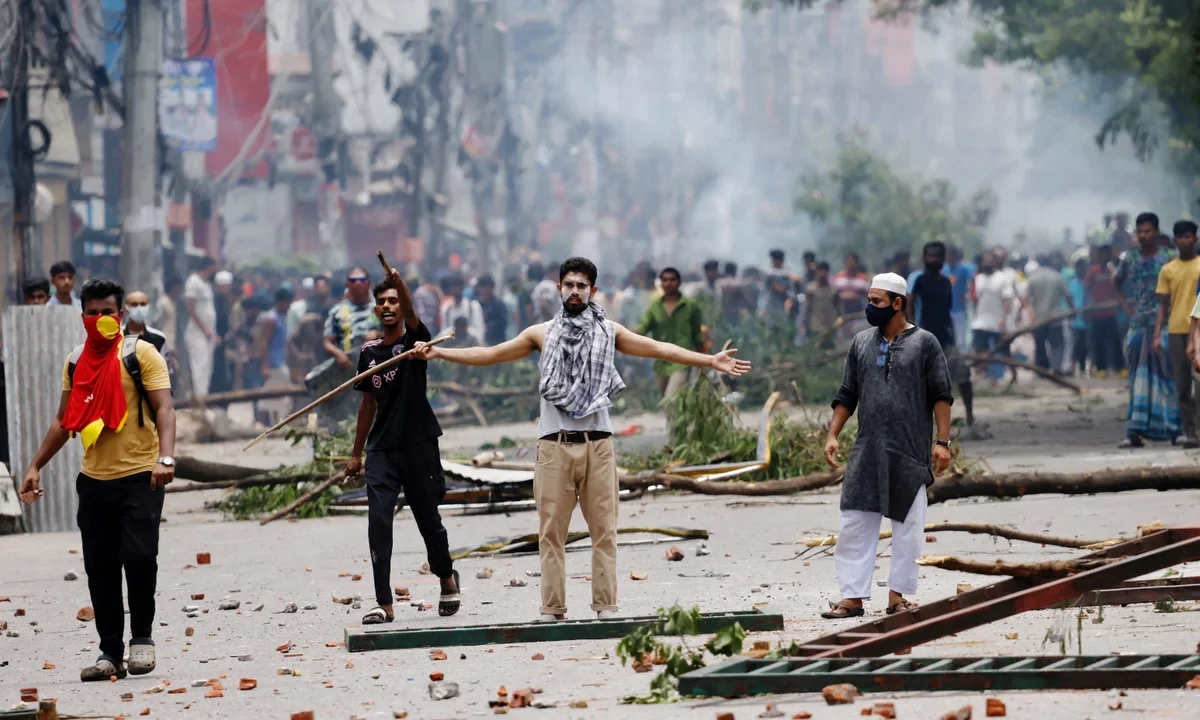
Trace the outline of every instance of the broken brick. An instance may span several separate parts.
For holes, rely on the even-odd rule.
[[[21,617],[25,616],[26,612],[24,609],[16,609],[14,612],[14,617]]]
[[[937,538],[933,535],[926,535],[925,538],[925,542],[928,543],[932,543],[937,542]]]
[[[512,694],[510,705],[514,709],[526,707],[530,707],[532,703],[534,694],[532,688],[526,688],[515,690]]]
[[[210,690],[205,694],[205,698],[223,698],[223,692],[215,688]]]
[[[341,643],[334,641],[327,641],[324,645],[328,648],[334,648],[338,647]]]
[[[988,698],[986,701],[986,707],[985,711],[986,717],[1006,717],[1006,706],[999,698]],[[1112,708],[1116,709],[1120,708]]]
[[[48,661],[44,661],[43,668],[45,670],[53,670],[57,667],[55,664]]]
[[[183,687],[174,688],[167,691],[168,694],[184,694],[187,692],[187,688]]]
[[[438,671],[434,671],[429,674],[430,680],[434,682],[442,681],[444,678],[444,673]]]
[[[941,720],[972,720],[973,706],[967,705],[956,711],[951,711],[942,716]]]
[[[809,720],[812,718],[812,714],[807,711],[801,710],[796,713],[792,716],[792,720]]]
[[[871,707],[863,707],[860,711],[860,716],[870,716],[874,713]]]
[[[1200,690],[1200,675],[1197,675],[1185,685],[1185,689],[1196,690]]]
[[[444,651],[440,650],[434,650],[430,652],[430,659],[433,661],[443,661],[447,660],[447,655]]]
[[[961,583],[956,585],[956,594],[961,594],[972,590],[973,586],[969,584]]]
[[[498,696],[502,698],[506,698],[508,696],[508,692],[507,687],[503,685],[499,687],[497,692]]]
[[[290,715],[290,720],[314,720],[314,715],[312,711],[303,711],[301,712],[295,712]]]
[[[673,546],[665,551],[665,557],[668,561],[677,562],[684,560],[684,554],[677,546]]]
[[[151,714],[151,712],[150,708],[146,708],[139,712],[140,717],[141,716],[147,716]]]
[[[896,712],[893,702],[876,702],[872,708],[873,714],[884,718],[891,719],[896,718]]]
[[[185,636],[188,637],[192,637],[194,634],[194,628],[192,627],[187,627],[185,630]]]
[[[643,581],[648,579],[648,574],[644,572],[634,571],[630,575],[630,579],[636,581]]]
[[[211,558],[210,553],[197,553],[196,558],[196,565],[206,565],[211,564]]]
[[[289,653],[292,647],[292,642],[288,641],[276,647],[276,651],[283,653]]]
[[[360,581],[361,581],[362,577],[362,574],[355,574],[351,576],[351,581],[355,582]]]
[[[21,688],[19,692],[20,698],[22,702],[38,702],[38,689],[35,687],[30,687],[28,688]]]
[[[1123,706],[1123,702],[1120,700],[1114,700],[1107,705],[1108,709],[1114,711],[1120,710]]]
[[[239,690],[244,691],[252,690],[258,687],[256,679],[248,678],[243,678],[239,680]]]
[[[206,597],[204,593],[195,593],[190,596],[192,600],[197,601],[202,600]]]
[[[725,713],[718,713],[716,720],[735,720],[735,715],[729,711]]]
[[[541,661],[545,659],[544,655],[541,653],[535,653],[531,658],[532,661]]]
[[[94,620],[94,609],[90,606],[86,606],[78,610],[76,617],[79,622],[88,622]]]
[[[852,704],[860,694],[855,686],[847,683],[826,686],[822,691],[822,695],[828,705],[845,704]]]

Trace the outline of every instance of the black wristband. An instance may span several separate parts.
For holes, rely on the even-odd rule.
[[[949,449],[951,446],[951,441],[935,440],[935,444]]]

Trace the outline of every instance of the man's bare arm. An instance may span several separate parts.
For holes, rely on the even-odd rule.
[[[461,348],[449,349],[438,346],[425,346],[423,357],[427,359],[440,359],[459,364],[480,367],[512,362],[525,358],[541,347],[544,336],[544,328],[538,325],[527,328],[512,340],[490,347]]]
[[[176,414],[170,389],[147,391],[148,400],[155,413],[155,423],[159,442],[160,456],[167,457],[174,457],[176,438]]]
[[[694,367],[712,367],[714,356],[693,351],[671,344],[652,339],[636,333],[619,324],[614,323],[616,334],[616,349],[624,354],[636,357],[658,359]]]
[[[951,404],[944,400],[940,400],[934,403],[934,415],[937,431],[937,440],[949,442],[950,438],[951,418]]]
[[[415,311],[414,305],[410,291],[398,270],[393,268],[388,276],[388,281],[397,291],[402,316],[407,327],[414,330],[419,326],[421,321]]]

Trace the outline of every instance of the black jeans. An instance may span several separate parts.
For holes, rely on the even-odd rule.
[[[79,501],[77,521],[81,534],[84,564],[102,652],[119,663],[123,655],[124,611],[121,582],[123,567],[128,593],[131,639],[142,640],[151,638],[154,618],[159,528],[165,494],[164,489],[151,490],[149,471],[112,480],[97,480],[81,474],[76,478]]]
[[[1119,371],[1124,369],[1125,365],[1124,359],[1123,340],[1118,327],[1118,322],[1116,317],[1098,318],[1089,321],[1089,345],[1092,352],[1093,367],[1097,371]]]
[[[365,473],[368,504],[368,534],[377,605],[393,605],[393,591],[390,581],[390,566],[393,544],[393,520],[398,497],[402,491],[425,543],[430,569],[435,576],[444,579],[451,576],[453,568],[448,545],[448,535],[441,519],[438,507],[445,494],[445,485],[437,439],[430,439],[402,449],[370,452],[366,458]]]
[[[1072,328],[1072,371],[1078,370],[1081,373],[1086,373],[1089,353],[1088,340],[1088,335],[1086,329],[1076,328]]]
[[[1040,368],[1058,373],[1062,371],[1062,358],[1064,347],[1064,337],[1061,323],[1055,323],[1048,326],[1039,328],[1032,332],[1035,345],[1035,363]]]

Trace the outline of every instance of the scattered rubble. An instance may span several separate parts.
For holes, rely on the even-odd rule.
[[[543,654],[539,652],[539,653],[534,654],[531,658],[532,661],[543,661],[545,658]]]
[[[973,706],[967,705],[956,711],[951,711],[942,716],[941,720],[972,720]]]
[[[76,616],[76,619],[81,622],[89,622],[95,619],[94,609],[90,606],[86,606],[79,609]]]
[[[633,571],[630,575],[630,579],[636,581],[643,581],[648,579],[648,573],[639,571]]]
[[[218,609],[225,611],[232,610],[236,610],[240,608],[240,601],[230,600],[221,602]]]
[[[774,702],[768,702],[764,711],[757,716],[766,719],[783,717],[785,714],[777,709]]]
[[[432,650],[430,653],[430,660],[435,661],[444,661],[448,659],[447,654],[442,650]]]
[[[248,678],[243,678],[239,680],[239,691],[248,691],[257,688],[257,683],[256,679]]]
[[[211,557],[209,553],[197,553],[196,558],[196,565],[207,565],[211,564]]]
[[[78,575],[74,570],[70,570],[64,574],[64,581],[74,581],[78,579]]]
[[[459,685],[455,682],[441,681],[439,682],[431,682],[428,687],[429,695],[434,701],[447,700],[459,696]]]
[[[437,682],[444,680],[444,673],[438,671],[434,671],[429,674],[430,681]]]
[[[872,708],[872,714],[886,719],[893,720],[896,718],[896,712],[893,702],[875,702]]]
[[[519,578],[514,578],[507,583],[507,587],[512,588],[517,588],[526,587],[528,583],[524,580]]]
[[[485,567],[476,573],[476,579],[488,579],[492,577],[495,571],[494,569],[489,567]]]
[[[986,717],[1006,717],[1006,706],[1000,699],[994,698],[988,698],[986,701],[986,706],[985,711]],[[1118,707],[1120,704],[1118,701]]]
[[[711,552],[708,548],[705,542],[701,542],[697,547],[695,552],[696,556],[700,557],[707,556],[711,554]]]
[[[673,546],[664,552],[666,560],[673,562],[678,562],[684,560],[684,553],[677,546]]]

